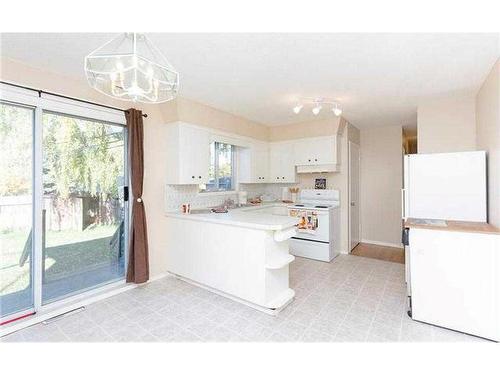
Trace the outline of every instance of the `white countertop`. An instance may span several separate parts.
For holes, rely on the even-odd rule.
[[[231,209],[226,213],[213,213],[191,214],[185,214],[178,212],[166,212],[166,217],[206,222],[265,230],[277,231],[287,229],[296,225],[299,219],[284,215],[274,214],[266,212],[258,212],[266,208],[281,207],[286,207],[288,204],[280,202],[270,202],[254,206]]]

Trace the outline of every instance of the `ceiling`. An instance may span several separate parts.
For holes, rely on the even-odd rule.
[[[416,125],[416,109],[419,102],[449,94],[474,95],[499,55],[499,34],[387,34],[365,33],[331,34],[293,33],[226,33],[222,34],[198,33],[157,33],[148,35],[180,73],[180,95],[240,116],[272,126],[332,117],[334,113],[325,109],[315,117],[308,108],[296,116],[292,111],[299,97],[324,97],[336,99],[344,111],[344,117],[359,128],[395,125],[412,126]],[[0,51],[2,56],[16,59],[31,65],[84,79],[83,64],[84,56],[118,34],[88,33],[2,33]]]

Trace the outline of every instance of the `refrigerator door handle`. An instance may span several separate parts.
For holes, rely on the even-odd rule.
[[[406,227],[405,227],[402,232],[402,244],[405,246],[409,246],[409,232],[410,228]]]

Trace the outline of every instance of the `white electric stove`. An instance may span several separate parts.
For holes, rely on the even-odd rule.
[[[301,218],[300,222],[298,226],[297,233],[290,241],[290,253],[294,255],[313,259],[323,261],[329,262],[340,253],[340,210],[339,191],[331,189],[319,190],[321,189],[305,189],[300,191],[300,198],[298,202],[288,207],[288,215]]]

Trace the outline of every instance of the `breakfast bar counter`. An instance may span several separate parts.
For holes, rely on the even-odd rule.
[[[177,212],[167,212],[167,266],[169,272],[182,279],[270,314],[276,314],[292,300],[295,293],[289,286],[289,265],[295,258],[289,254],[288,239],[295,235],[298,219],[288,217],[284,211],[273,214],[273,205],[268,205],[255,208],[242,208],[231,210],[226,213],[198,213],[184,214]]]

